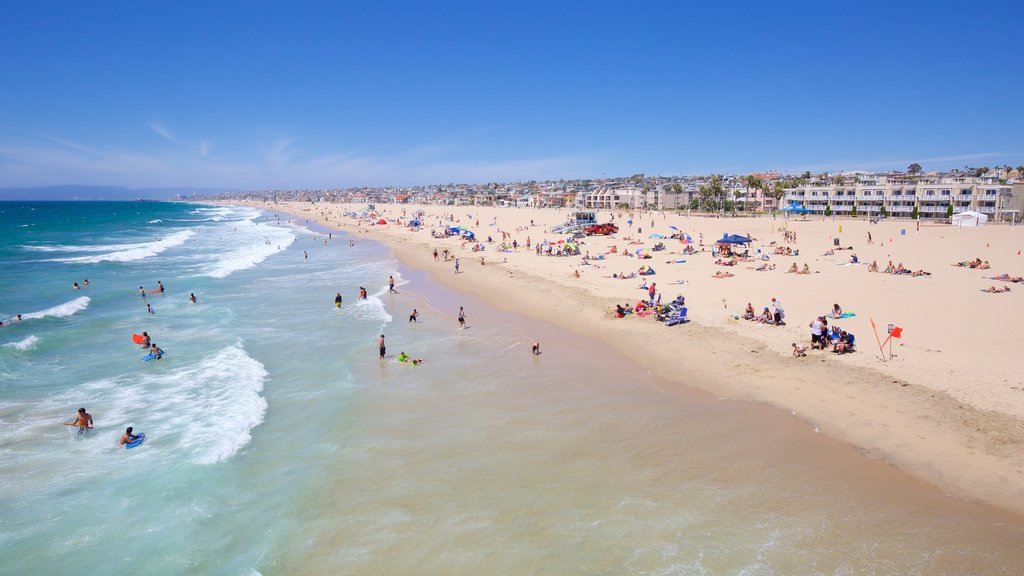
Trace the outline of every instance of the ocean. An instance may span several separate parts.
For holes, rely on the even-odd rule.
[[[799,417],[778,410],[668,386],[597,341],[489,308],[476,299],[440,286],[421,270],[402,265],[381,243],[250,208],[162,202],[0,202],[0,479],[0,574],[51,574],[68,571],[108,574],[1020,574],[1024,569],[1024,519],[952,497],[815,430]],[[146,331],[167,355],[147,363],[131,335]],[[65,425],[82,406],[92,414],[96,428],[84,436]],[[129,451],[115,445],[127,426],[147,434],[144,444]],[[396,360],[401,352],[425,361],[417,366]],[[466,307],[467,329],[458,328],[458,306]],[[377,357],[380,334],[387,340],[387,358]],[[533,341],[541,341],[541,356],[529,353]],[[388,292],[388,276],[394,276],[398,294]]]

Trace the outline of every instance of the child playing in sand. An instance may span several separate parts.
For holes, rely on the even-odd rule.
[[[793,351],[793,357],[806,357],[806,347],[804,344],[792,343]]]

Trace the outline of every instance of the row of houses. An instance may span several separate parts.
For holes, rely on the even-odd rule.
[[[917,175],[856,173],[794,177],[775,173],[754,174],[763,185],[750,187],[750,177],[741,176],[644,177],[640,175],[624,178],[473,185],[460,185],[252,192],[232,195],[267,200],[402,204],[409,203],[460,206],[498,206],[518,208],[576,208],[592,210],[631,209],[673,210],[702,207],[706,189],[714,181],[721,191],[714,205],[729,211],[770,211],[795,203],[819,215],[826,213],[871,215],[884,214],[895,217],[910,217],[916,212],[922,218],[944,218],[951,204],[955,212],[973,210],[987,215],[994,220],[1020,219],[1020,195],[1024,185],[1007,183],[1007,174],[1000,173],[978,176],[957,172]]]

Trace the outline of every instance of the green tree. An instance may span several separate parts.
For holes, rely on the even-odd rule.
[[[922,172],[922,168],[920,164],[915,162],[909,165],[907,172],[912,175],[920,174]]]
[[[1017,171],[1019,176],[1020,176],[1024,175],[1024,165],[1020,165],[1016,167],[1016,171]]]
[[[911,219],[915,220],[919,219],[919,210],[917,205],[914,205],[912,209],[911,215]]]
[[[951,200],[950,202],[947,206],[946,213],[947,218],[952,217],[954,210],[953,202]]]
[[[853,217],[857,217],[858,215],[857,205],[858,204],[854,203],[850,215]]]
[[[880,208],[879,213],[881,217],[886,218],[888,217],[888,213],[886,208],[883,204]]]
[[[832,211],[830,203],[828,204],[827,204],[825,209],[824,212],[824,216],[827,217],[831,217],[832,215]]]

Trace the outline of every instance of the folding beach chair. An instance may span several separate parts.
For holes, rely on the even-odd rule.
[[[685,307],[681,307],[676,316],[665,321],[664,325],[668,326],[672,326],[688,322],[687,315],[688,309]]]

